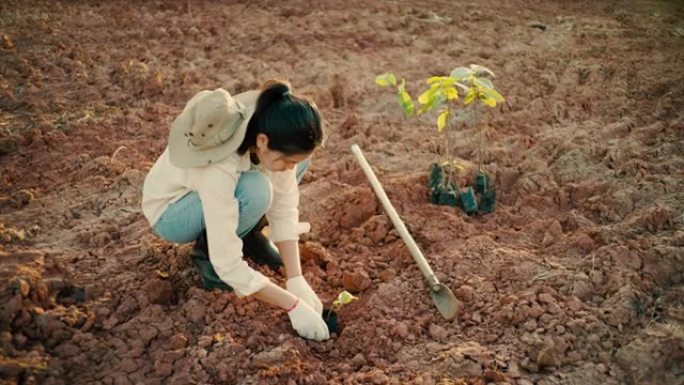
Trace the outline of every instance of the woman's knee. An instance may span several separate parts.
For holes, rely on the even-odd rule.
[[[265,175],[257,171],[248,171],[242,173],[239,179],[236,189],[236,196],[241,206],[250,211],[265,212],[271,204],[272,194],[272,187],[271,183]]]
[[[154,227],[155,232],[165,240],[176,243],[185,243],[193,241],[197,238],[205,226],[202,206],[201,201],[197,192],[194,191],[187,194],[177,201],[169,206],[158,220]]]
[[[171,223],[157,223],[153,229],[157,235],[167,241],[175,243],[187,243],[195,241],[201,232],[202,231],[182,226],[175,225]]]

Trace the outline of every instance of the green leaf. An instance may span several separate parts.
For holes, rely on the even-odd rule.
[[[441,93],[437,93],[434,99],[433,106],[433,108],[436,108],[441,106],[447,102],[447,100],[446,96]]]
[[[393,74],[389,73],[383,73],[385,74],[378,75],[375,79],[375,83],[379,85],[385,87],[390,85],[395,86],[396,86],[396,78]]]
[[[470,67],[470,68],[476,75],[479,73],[485,73],[495,77],[495,75],[491,70],[486,67],[479,65],[475,64],[471,64]]]
[[[397,95],[399,103],[403,110],[406,117],[410,117],[414,112],[414,105],[413,101],[411,97],[408,93],[405,88],[405,81],[403,78],[402,80],[398,87],[397,86],[398,91],[398,95]]]
[[[428,100],[428,103],[424,105],[419,109],[418,114],[420,114],[437,109],[446,103],[447,99],[441,92],[437,92],[432,98]]]
[[[413,113],[415,108],[414,104],[409,94],[404,90],[398,93],[397,98],[398,96],[398,101],[403,110],[406,117],[410,117]]]
[[[472,72],[471,70],[465,67],[457,67],[459,68],[455,68],[450,74],[450,77],[455,79],[456,81],[461,80],[469,76]]]
[[[437,121],[438,132],[442,132],[443,129],[446,124],[446,121],[449,115],[449,111],[450,110],[446,109],[439,114]]]
[[[345,305],[350,303],[353,301],[359,299],[347,291],[346,290],[341,292],[338,296],[337,300],[340,304],[341,305]]]
[[[422,105],[423,106],[419,109],[418,114],[421,114],[432,110],[437,107],[441,106],[441,101],[444,97],[440,95],[434,95],[428,99],[426,104]]]
[[[494,86],[490,79],[484,78],[475,78],[475,83],[483,87],[491,89],[494,89]]]

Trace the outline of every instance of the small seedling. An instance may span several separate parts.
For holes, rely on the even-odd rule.
[[[358,298],[346,291],[342,291],[338,296],[337,299],[333,301],[331,305],[328,309],[324,309],[323,319],[326,324],[330,333],[335,333],[338,335],[342,332],[343,326],[338,317],[337,311],[343,306],[357,299]]]
[[[338,295],[337,299],[333,301],[331,306],[327,313],[327,317],[329,317],[332,310],[339,311],[343,306],[359,299],[353,295],[345,290]]]

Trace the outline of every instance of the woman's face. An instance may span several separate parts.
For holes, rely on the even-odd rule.
[[[288,155],[278,151],[272,150],[268,148],[268,137],[263,134],[257,134],[257,140],[256,153],[261,165],[271,171],[286,171],[295,168],[298,163],[310,157],[311,153]]]

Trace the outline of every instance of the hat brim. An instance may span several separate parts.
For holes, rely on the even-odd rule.
[[[168,142],[170,161],[174,166],[182,168],[189,168],[206,166],[221,161],[236,151],[243,142],[248,124],[255,110],[258,97],[260,93],[259,91],[247,91],[232,97],[243,106],[245,110],[245,118],[228,141],[222,144],[208,149],[198,150],[189,145],[188,139],[184,135],[184,130],[189,124],[189,114],[183,113],[192,107],[193,100],[190,101],[182,113],[173,122],[171,128]]]

